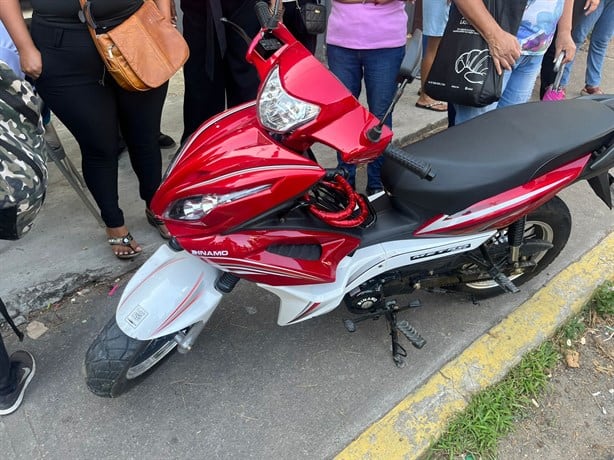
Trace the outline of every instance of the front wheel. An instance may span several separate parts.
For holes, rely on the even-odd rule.
[[[116,397],[126,392],[146,377],[147,373],[164,359],[168,355],[175,350],[177,343],[173,340],[174,334],[147,341],[142,341],[129,337],[121,331],[113,317],[98,335],[87,351],[85,358],[86,383],[91,392],[99,396],[106,397]]]
[[[552,248],[526,256],[521,257],[521,263],[526,267],[515,271],[506,263],[509,253],[509,247],[507,237],[507,229],[502,230],[485,244],[491,257],[496,264],[509,278],[516,286],[523,284],[541,272],[557,257],[568,241],[571,229],[571,216],[567,205],[556,196],[529,214],[527,217],[524,229],[524,241],[527,242],[533,239],[552,244]],[[483,299],[504,293],[496,282],[489,278],[488,273],[482,273],[480,277],[485,280],[457,285],[458,290],[471,293]],[[479,268],[474,264],[469,263],[460,268],[461,274],[474,272]]]

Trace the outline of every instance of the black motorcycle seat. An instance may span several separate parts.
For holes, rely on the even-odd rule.
[[[532,179],[563,165],[610,142],[614,132],[614,109],[595,100],[575,99],[557,102],[535,102],[498,109],[408,146],[404,150],[431,164],[436,175],[433,181],[422,180],[393,160],[386,159],[382,168],[382,179],[385,189],[390,193],[393,206],[404,212],[413,213],[421,209],[431,214],[443,213],[451,215],[485,199],[526,183]]]

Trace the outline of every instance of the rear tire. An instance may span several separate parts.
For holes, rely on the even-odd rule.
[[[147,341],[136,340],[123,333],[113,317],[98,335],[87,351],[85,358],[85,364],[86,383],[91,392],[99,396],[106,397],[116,397],[128,391],[150,374],[152,369],[176,349],[177,343],[173,340],[174,334]]]
[[[526,268],[522,274],[512,274],[504,271],[516,286],[520,286],[542,272],[560,253],[567,243],[571,229],[571,216],[567,205],[556,196],[529,214],[526,221],[524,233],[525,240],[535,238],[547,241],[554,246],[550,249],[533,255],[527,258],[537,263],[534,267]],[[470,293],[479,298],[487,298],[502,294],[504,291],[492,280],[483,281],[456,285],[457,290]],[[501,257],[508,257],[507,230],[504,229],[489,245],[489,250],[496,264]]]

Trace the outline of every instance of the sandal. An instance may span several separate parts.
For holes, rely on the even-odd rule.
[[[128,248],[130,252],[119,252],[113,251],[116,257],[120,259],[130,259],[135,257],[139,255],[143,250],[137,245],[135,248],[132,244],[134,240],[133,236],[128,232],[125,236],[121,237],[111,237],[107,239],[108,243],[112,246],[118,246],[122,248]]]
[[[603,90],[598,86],[590,86],[586,85],[581,91],[581,95],[600,95],[604,94]]]
[[[148,208],[146,208],[145,212],[147,220],[148,220],[149,224],[153,226],[157,229],[159,233],[162,238],[167,240],[171,238],[171,235],[166,228],[164,221],[156,217],[152,211]]]

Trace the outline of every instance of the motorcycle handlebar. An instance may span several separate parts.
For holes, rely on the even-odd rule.
[[[262,28],[270,29],[274,29],[277,25],[277,20],[271,12],[268,2],[260,1],[255,4],[255,12],[259,22]]]
[[[384,155],[393,160],[399,163],[408,169],[422,179],[425,179],[432,182],[436,175],[431,165],[395,146],[390,145],[384,150]]]

